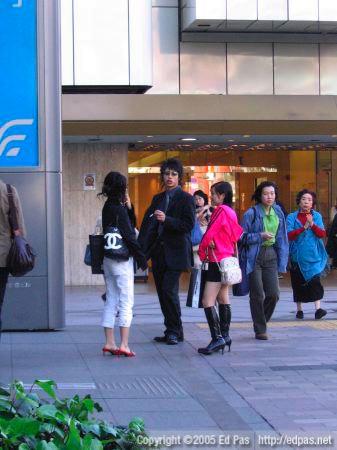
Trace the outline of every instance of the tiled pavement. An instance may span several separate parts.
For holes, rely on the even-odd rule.
[[[137,284],[131,340],[131,348],[137,352],[137,358],[103,357],[100,351],[103,342],[101,329],[99,325],[103,304],[100,298],[103,287],[67,288],[67,327],[64,331],[42,332],[19,332],[3,333],[0,349],[0,379],[4,384],[19,378],[29,385],[36,378],[53,378],[59,385],[59,395],[68,396],[77,391],[81,394],[91,393],[104,407],[102,416],[117,424],[125,424],[135,415],[143,417],[152,436],[174,436],[177,440],[192,434],[199,444],[192,448],[240,448],[240,439],[250,440],[244,448],[266,448],[275,443],[268,438],[285,439],[278,448],[298,448],[293,445],[286,446],[288,436],[292,436],[292,444],[299,443],[298,438],[318,437],[335,438],[331,446],[316,445],[315,448],[337,448],[337,271],[325,278],[326,295],[322,306],[328,310],[327,318],[320,321],[314,321],[313,304],[304,305],[305,321],[294,320],[295,310],[287,277],[281,281],[281,298],[269,329],[270,341],[255,341],[251,324],[247,297],[233,299],[232,351],[222,355],[200,356],[195,350],[210,341],[202,310],[185,309],[186,280],[183,280],[181,297],[185,327],[185,342],[175,346],[153,343],[152,338],[162,332],[162,319],[152,284]],[[214,434],[223,434],[221,446],[218,436],[214,445],[204,445],[202,439],[211,439]],[[184,448],[182,444],[175,448]]]

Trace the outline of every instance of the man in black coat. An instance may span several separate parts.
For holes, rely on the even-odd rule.
[[[326,249],[328,254],[331,259],[332,257],[332,268],[337,268],[337,214],[336,214],[331,225],[328,236],[328,240],[326,245]]]
[[[182,271],[191,267],[193,258],[192,254],[191,233],[195,219],[195,209],[193,197],[182,190],[183,167],[180,161],[174,158],[170,158],[161,165],[161,180],[165,191],[154,196],[151,204],[145,214],[138,239],[147,257],[152,259],[152,269],[161,308],[164,318],[165,331],[163,336],[153,338],[157,342],[162,342],[173,346],[184,339],[179,296],[179,281]]]

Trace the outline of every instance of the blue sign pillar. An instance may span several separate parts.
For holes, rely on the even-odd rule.
[[[16,187],[21,199],[28,240],[37,253],[36,263],[33,271],[21,278],[9,277],[3,309],[3,328],[12,330],[27,329],[52,329],[64,327],[65,318],[64,307],[64,274],[61,145],[61,105],[59,0],[0,0],[0,55],[1,59],[0,82],[0,176],[1,180]]]
[[[1,57],[0,84],[0,167],[39,167],[38,126],[38,77],[37,46],[37,5],[35,0],[0,0],[0,53]]]

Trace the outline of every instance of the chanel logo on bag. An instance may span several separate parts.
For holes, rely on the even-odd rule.
[[[115,226],[109,226],[105,228],[104,241],[104,256],[108,258],[117,260],[118,261],[125,261],[129,259],[129,251],[123,238],[119,228]]]
[[[122,245],[118,243],[122,238],[122,236],[117,232],[113,232],[115,233],[106,233],[104,236],[105,242],[104,249],[107,250],[117,250],[123,247],[122,246]]]

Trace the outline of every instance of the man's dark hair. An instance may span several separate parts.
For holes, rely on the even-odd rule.
[[[204,199],[205,206],[206,205],[208,205],[208,195],[204,192],[202,190],[198,190],[193,193],[193,196],[198,196]]]
[[[307,189],[302,189],[304,190],[299,191],[296,196],[296,203],[298,206],[300,202],[302,197],[306,194],[310,194],[312,196],[313,204],[312,206],[315,207],[317,203],[317,196],[315,192]]]
[[[176,171],[178,173],[179,181],[179,185],[183,185],[183,167],[180,161],[176,158],[169,158],[163,162],[160,168],[160,174],[161,182],[163,185],[164,179],[164,173],[167,169]]]
[[[218,195],[225,194],[223,201],[223,204],[232,207],[233,196],[233,192],[231,184],[229,182],[225,182],[221,181],[222,182],[218,182],[211,186],[211,189],[215,189],[214,190]]]
[[[97,195],[102,195],[110,200],[116,200],[121,202],[125,202],[125,197],[127,185],[127,181],[126,177],[119,172],[114,172],[112,171],[107,174],[104,181],[102,188],[102,192]]]
[[[278,196],[278,189],[277,184],[271,181],[262,181],[256,188],[254,194],[253,194],[251,199],[257,204],[261,203],[262,201],[262,192],[264,188],[269,187],[273,187],[275,192],[275,200],[277,200]]]

